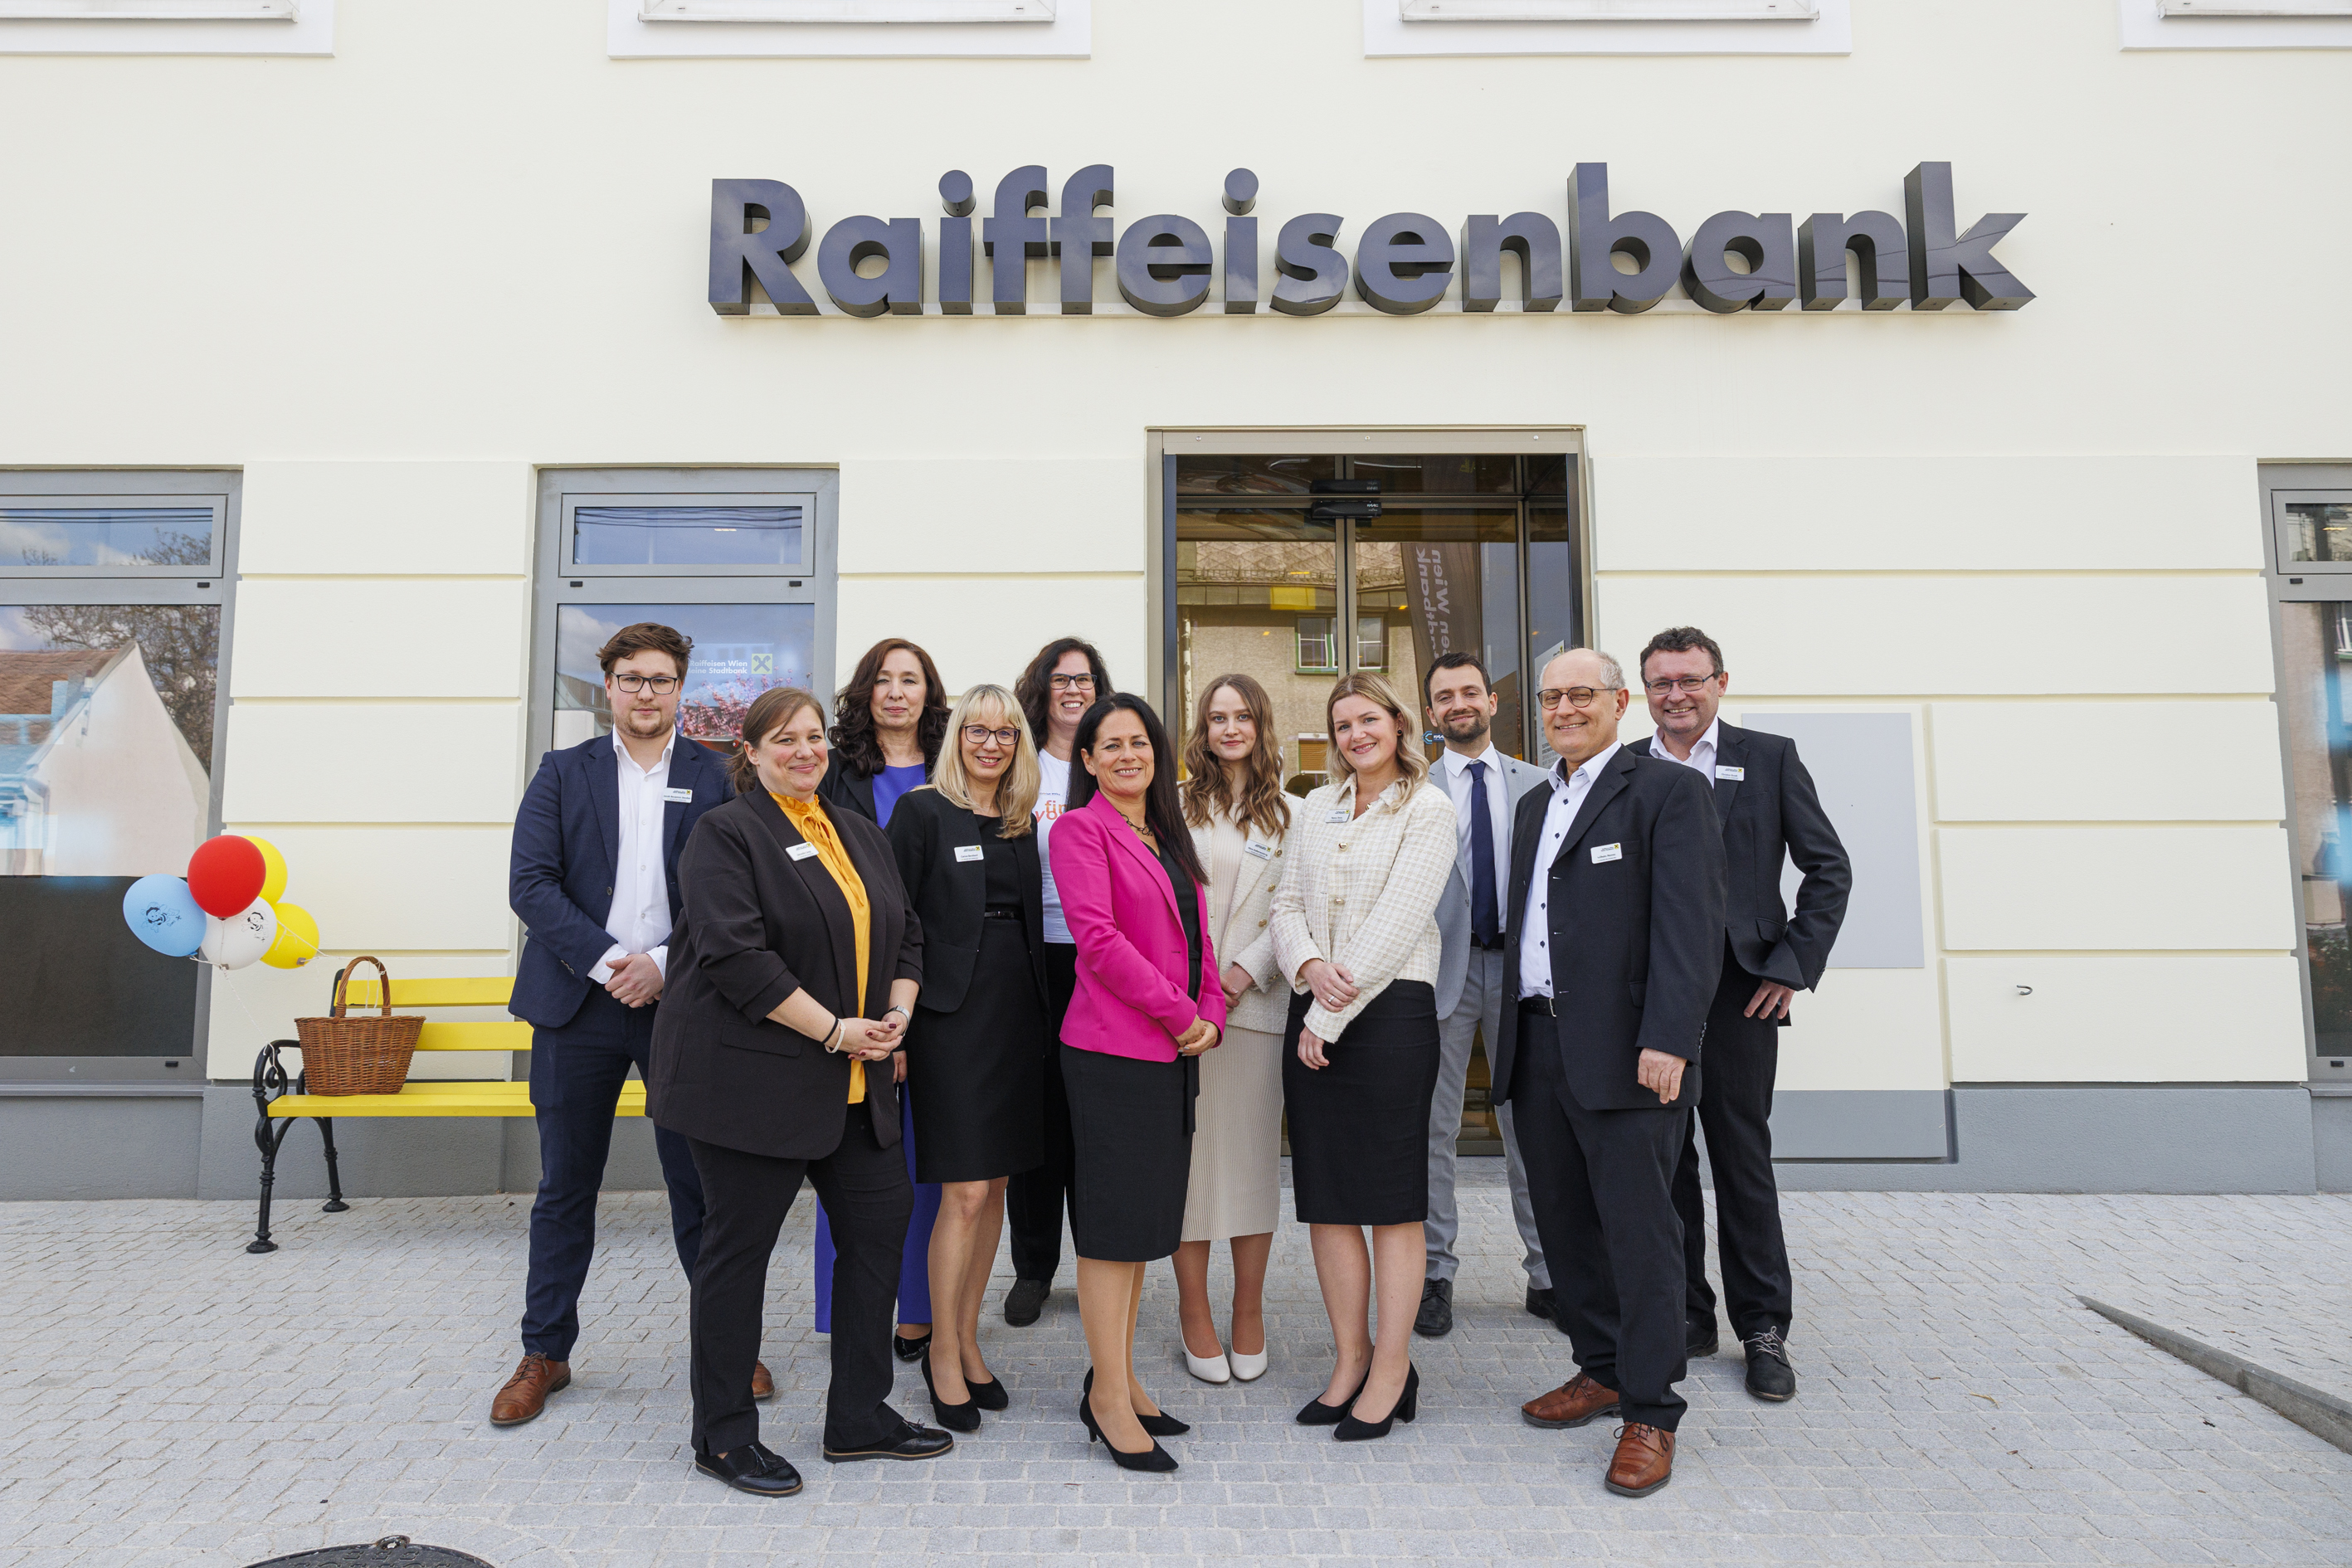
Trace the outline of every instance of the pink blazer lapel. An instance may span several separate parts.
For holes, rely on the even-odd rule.
[[[1175,900],[1174,890],[1163,868],[1108,796],[1097,791],[1084,809],[1101,812],[1108,835],[1114,844],[1122,847],[1137,865],[1148,872],[1150,885],[1156,887],[1168,914],[1181,928],[1181,915]]]

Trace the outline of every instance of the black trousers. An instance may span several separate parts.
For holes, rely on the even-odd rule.
[[[1742,1341],[1769,1328],[1786,1333],[1792,1321],[1792,1277],[1783,1234],[1772,1162],[1769,1121],[1773,1101],[1780,1024],[1764,1018],[1742,1016],[1761,982],[1727,953],[1718,991],[1710,1010],[1705,1039],[1706,1080],[1694,1127],[1686,1133],[1675,1182],[1675,1203],[1685,1230],[1687,1315],[1694,1324],[1715,1322],[1717,1300],[1706,1273],[1706,1231],[1696,1137],[1703,1129],[1717,1201],[1717,1246],[1730,1325]]]
[[[1016,1279],[1051,1282],[1060,1265],[1065,1212],[1072,1187],[1075,1159],[1068,1098],[1061,1072],[1059,1032],[1075,988],[1076,948],[1071,944],[1047,943],[1045,952],[1048,990],[1044,1075],[1044,1157],[1041,1164],[1010,1177],[1004,1196],[1011,1257]]]
[[[1687,1109],[1587,1110],[1577,1101],[1562,1070],[1558,1019],[1522,1011],[1510,1099],[1541,1245],[1579,1370],[1621,1394],[1624,1420],[1674,1431],[1686,1405],[1673,1387],[1685,1373],[1682,1226],[1674,1207],[1671,1184],[1690,1114]]]
[[[568,1362],[579,1331],[578,1302],[593,1261],[597,1203],[615,1123],[614,1108],[631,1066],[646,1070],[657,1004],[632,1010],[596,986],[572,1022],[561,1029],[535,1029],[530,1068],[530,1096],[539,1139],[541,1175],[530,1218],[530,1251],[521,1336],[524,1351]],[[668,1194],[674,1243],[687,1277],[694,1272],[704,1219],[702,1186],[683,1135],[657,1127],[653,1133]]]
[[[693,1442],[697,1453],[726,1453],[757,1438],[760,1426],[751,1396],[768,1267],[775,1242],[804,1176],[814,1185],[831,1221],[837,1254],[833,1278],[831,1367],[824,1441],[834,1449],[865,1446],[900,1429],[904,1421],[887,1403],[895,1381],[890,1350],[900,1256],[912,1207],[912,1187],[900,1150],[879,1145],[864,1106],[852,1106],[839,1147],[816,1160],[779,1159],[688,1139],[706,1199],[704,1231],[692,1284],[690,1322]]]

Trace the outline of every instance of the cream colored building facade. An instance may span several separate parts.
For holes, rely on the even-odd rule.
[[[2290,769],[2282,717],[2336,648],[2284,686],[2277,466],[2352,459],[2351,325],[2314,271],[2352,244],[2341,105],[2352,21],[2168,19],[2157,0],[1825,0],[1810,20],[1426,22],[1392,0],[1060,0],[1049,22],[707,24],[553,0],[304,0],[292,21],[0,20],[0,466],[30,473],[228,475],[217,819],[276,842],[332,954],[379,953],[400,973],[506,974],[522,939],[505,895],[510,816],[549,730],[550,495],[568,470],[781,470],[832,479],[814,672],[835,680],[877,636],[919,639],[953,686],[1011,679],[1047,637],[1094,638],[1122,686],[1177,696],[1171,459],[1192,454],[1565,453],[1577,603],[1544,607],[1626,659],[1659,627],[1695,623],[1726,647],[1729,718],[1816,735],[1825,716],[1881,715],[1854,784],[1909,862],[1871,919],[1917,931],[1916,962],[1833,968],[1782,1047],[1785,1179],[1794,1185],[2280,1191],[2352,1185],[2352,1125],[2315,1039],[2304,969],[2329,753]],[[1711,213],[1904,212],[1906,172],[1948,160],[1962,228],[1985,213],[2026,214],[1998,256],[2037,296],[2021,310],[1706,311],[1680,289],[1646,312],[1519,310],[1514,269],[1500,309],[1388,315],[1357,295],[1317,317],[1222,310],[1225,174],[1255,172],[1263,290],[1290,216],[1341,214],[1341,255],[1383,214],[1543,214],[1567,233],[1570,170],[1606,160],[1612,200],[1690,232]],[[183,1065],[0,1082],[6,1193],[250,1192],[253,1053],[324,1000],[317,966],[214,976]],[[1126,307],[1103,258],[1087,315],[1058,311],[1055,258],[1030,262],[1026,315],[992,312],[983,256],[970,316],[940,311],[940,176],[968,171],[984,219],[1001,176],[1114,167],[1113,231],[1149,214],[1189,215],[1220,248],[1208,305],[1171,320]],[[921,219],[929,274],[921,314],[718,315],[705,297],[714,179],[782,180],[805,200],[816,237],[854,214]],[[528,1175],[527,1128],[410,1122],[346,1129],[354,1191],[476,1191]],[[506,1076],[502,1057],[436,1063],[457,1076]],[[824,301],[814,241],[793,272]],[[0,564],[0,597],[43,593]]]

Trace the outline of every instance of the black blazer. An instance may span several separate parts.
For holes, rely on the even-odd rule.
[[[1646,1047],[1682,1058],[1688,1063],[1675,1106],[1696,1105],[1700,1096],[1700,1051],[1707,1015],[1720,977],[1727,874],[1722,840],[1705,781],[1690,768],[1653,759],[1621,747],[1593,782],[1549,870],[1549,939],[1565,1078],[1579,1103],[1591,1110],[1660,1109],[1658,1097],[1637,1082],[1638,1054]],[[1505,974],[1516,991],[1534,864],[1554,787],[1549,784],[1525,795],[1515,816]],[[1517,1040],[1518,1009],[1505,1005],[1493,1065],[1494,1100],[1508,1100]],[[1617,854],[1596,863],[1592,852],[1612,847]]]
[[[873,796],[874,774],[855,772],[836,751],[832,753],[826,772],[819,781],[817,795],[830,806],[837,806],[861,816],[869,823],[878,823],[878,813]]]
[[[934,787],[921,786],[899,797],[887,832],[902,884],[924,932],[925,1007],[951,1013],[965,1001],[981,943],[987,870],[980,859],[958,860],[957,847],[980,848],[982,841],[973,814],[952,804]],[[1034,828],[1010,841],[1018,863],[1029,964],[1041,1003],[1046,998],[1041,869]]]
[[[835,1152],[845,1127],[851,1058],[766,1017],[781,1002],[801,989],[835,1015],[880,1018],[894,978],[922,979],[921,927],[906,902],[887,842],[877,826],[846,812],[828,812],[866,889],[870,910],[868,977],[865,997],[856,997],[855,939],[848,903],[817,856],[791,857],[805,841],[768,793],[754,790],[705,814],[680,859],[686,910],[671,939],[665,997],[654,1028],[646,1113],[658,1125],[709,1143],[776,1158],[816,1159]],[[867,1064],[866,1107],[878,1142],[887,1148],[899,1140],[894,1077],[884,1064]]]
[[[1724,724],[1718,726],[1717,766],[1743,768],[1745,779],[1717,778],[1713,790],[1728,866],[1727,935],[1739,964],[1755,974],[1799,989],[1817,988],[1843,918],[1853,884],[1852,867],[1836,831],[1822,807],[1814,783],[1789,737]],[[1783,848],[1802,874],[1792,917],[1786,908],[1781,891]]]

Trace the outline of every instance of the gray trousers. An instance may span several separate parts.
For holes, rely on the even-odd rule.
[[[1461,996],[1453,1013],[1439,1020],[1441,1063],[1429,1123],[1429,1207],[1424,1230],[1427,1251],[1426,1278],[1454,1280],[1460,1267],[1455,1247],[1459,1233],[1456,1196],[1456,1152],[1474,1037],[1482,1026],[1490,1047],[1498,1035],[1501,1007],[1516,1005],[1516,988],[1507,974],[1505,952],[1471,950]],[[1526,1171],[1513,1124],[1512,1106],[1497,1107],[1515,1223],[1524,1247],[1523,1266],[1531,1288],[1549,1289],[1551,1282],[1538,1235]]]

